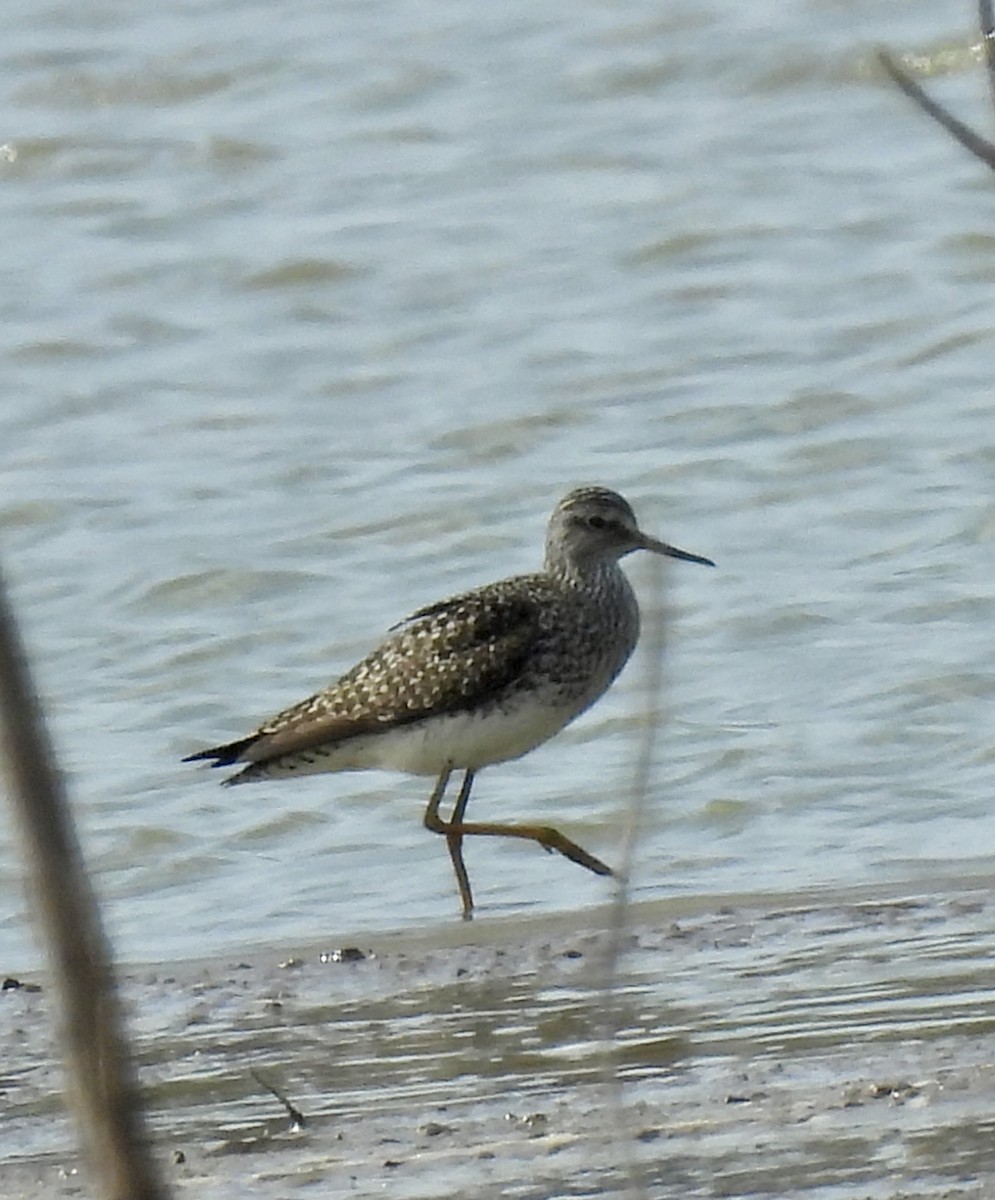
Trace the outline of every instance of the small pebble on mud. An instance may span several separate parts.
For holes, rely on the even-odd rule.
[[[322,955],[322,961],[329,961],[335,963],[348,963],[365,961],[367,954],[357,947],[349,946],[337,949],[331,952],[329,956]]]
[[[5,977],[0,988],[1,991],[20,990],[31,993],[36,993],[42,990],[40,985],[35,983],[25,983],[14,977]]]
[[[427,1123],[421,1127],[420,1132],[426,1136],[433,1137],[443,1134],[453,1132],[452,1126],[432,1121]]]

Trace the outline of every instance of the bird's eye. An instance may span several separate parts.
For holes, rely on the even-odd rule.
[[[607,520],[600,516],[592,516],[588,518],[588,525],[593,529],[602,530],[607,528],[608,524]]]

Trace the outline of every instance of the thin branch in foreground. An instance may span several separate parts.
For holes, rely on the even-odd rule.
[[[650,1193],[646,1166],[637,1156],[624,1108],[624,1091],[619,1053],[625,1007],[619,992],[621,966],[625,950],[631,894],[632,877],[644,829],[646,811],[651,799],[658,732],[665,718],[665,697],[663,671],[666,636],[663,561],[652,555],[648,566],[654,585],[648,589],[657,603],[644,612],[640,655],[645,665],[645,711],[633,765],[633,778],[627,806],[620,861],[616,873],[617,885],[607,924],[607,938],[600,992],[604,1050],[601,1064],[616,1155],[624,1183],[624,1194],[627,1200],[648,1200]]]
[[[880,49],[877,55],[878,61],[896,85],[931,117],[945,129],[961,144],[990,168],[995,170],[995,144],[982,137],[943,106],[929,96],[925,91],[895,60],[886,50]],[[986,52],[993,53],[990,41],[986,37]]]
[[[95,895],[90,885],[66,797],[13,616],[0,579],[0,765],[22,837],[35,906],[61,1002],[62,1032],[72,1099],[85,1153],[100,1195],[107,1200],[166,1200],[167,1194],[148,1149],[143,1110],[132,1067],[112,965]]]
[[[995,16],[993,16],[993,7],[992,0],[979,0],[979,20],[990,93],[993,107],[995,111]]]

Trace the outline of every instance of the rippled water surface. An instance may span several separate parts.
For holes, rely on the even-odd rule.
[[[154,962],[347,931],[415,928],[453,920],[458,908],[444,848],[420,827],[427,782],[371,773],[227,791],[179,759],[323,685],[406,613],[447,593],[536,564],[548,510],[567,487],[596,480],[626,493],[647,529],[717,560],[716,572],[673,563],[667,579],[667,709],[638,856],[637,899],[983,876],[995,866],[992,765],[995,420],[991,416],[995,202],[992,180],[876,74],[874,44],[953,52],[959,67],[930,85],[973,121],[990,123],[982,73],[966,53],[973,14],[930,3],[849,2],[606,4],[297,3],[268,8],[231,1],[211,6],[20,5],[5,25],[0,213],[5,231],[0,309],[3,560],[72,787],[82,834],[120,955]],[[480,820],[540,815],[615,862],[648,697],[638,657],[607,699],[551,745],[480,777],[472,810]],[[517,843],[467,848],[482,918],[572,911],[605,900],[606,883]],[[16,850],[5,832],[0,850],[0,931],[7,968],[35,963]],[[629,572],[650,613],[662,601],[646,564],[632,559]]]

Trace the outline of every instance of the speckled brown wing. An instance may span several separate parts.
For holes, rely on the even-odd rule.
[[[190,757],[215,760],[217,767],[237,762],[259,763],[358,736],[376,733],[434,716],[474,708],[501,694],[520,675],[540,633],[541,600],[521,588],[520,581],[508,580],[423,608],[406,620],[395,633],[331,686],[273,717],[247,738]]]

